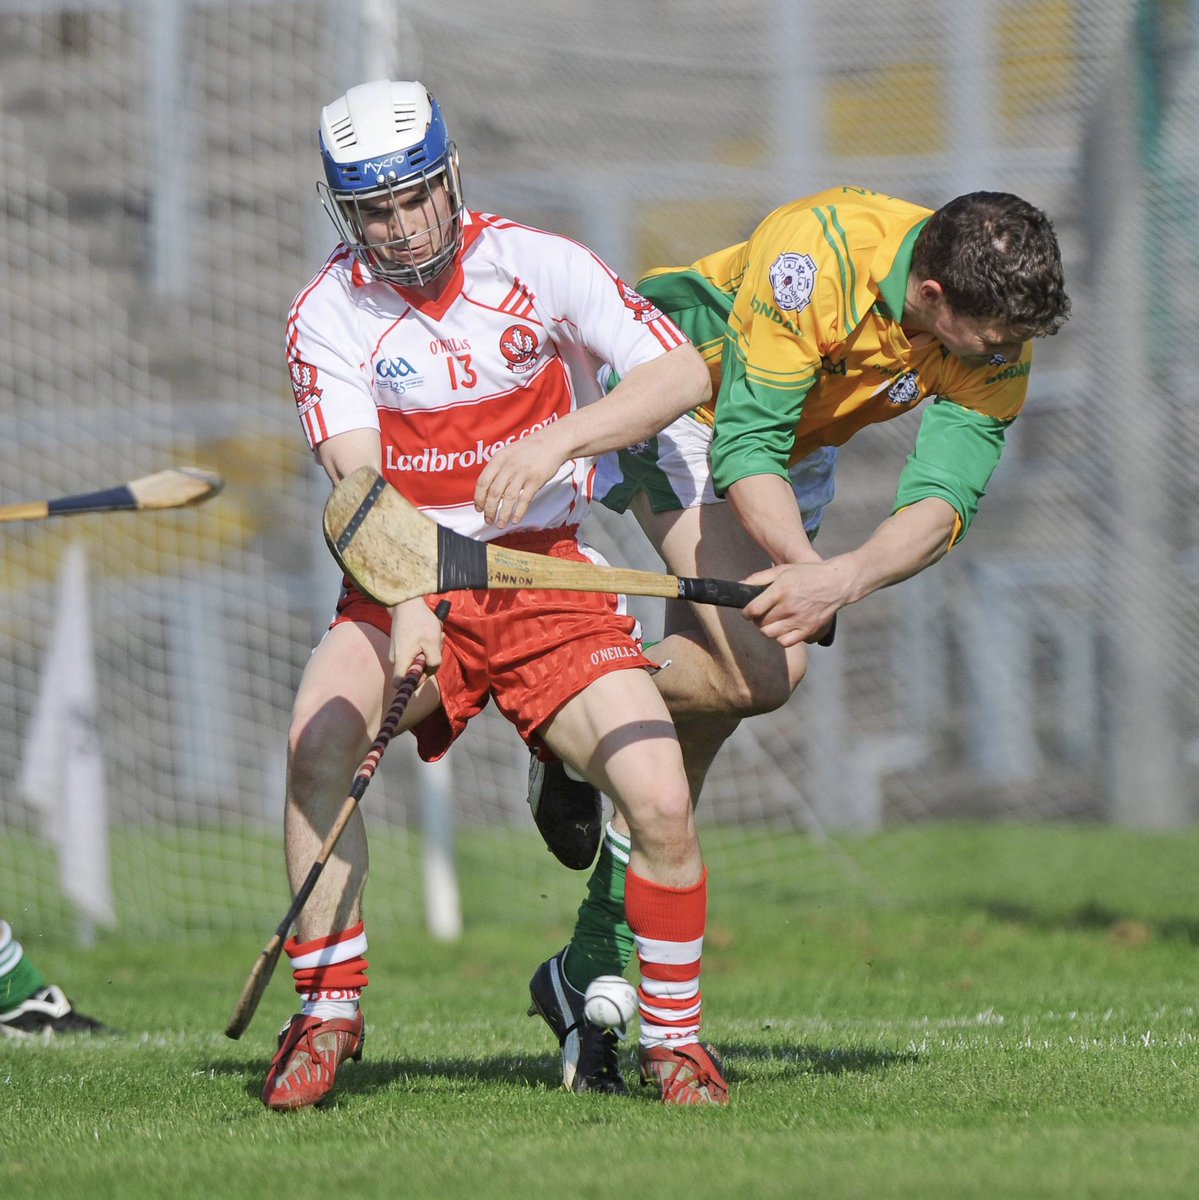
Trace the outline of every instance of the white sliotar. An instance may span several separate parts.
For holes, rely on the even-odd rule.
[[[588,1022],[596,1028],[611,1030],[621,1037],[625,1036],[628,1024],[637,1014],[639,1005],[637,991],[627,980],[620,976],[606,975],[597,977],[587,987],[584,998],[584,1014]]]

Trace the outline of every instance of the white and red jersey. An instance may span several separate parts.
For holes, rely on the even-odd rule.
[[[406,497],[440,523],[469,536],[487,540],[505,532],[486,525],[472,503],[481,467],[502,447],[537,430],[601,396],[595,376],[600,363],[608,363],[621,375],[687,341],[678,328],[581,243],[486,213],[464,213],[464,245],[452,269],[455,274],[436,301],[428,301],[399,286],[374,279],[343,244],[294,300],[287,325],[287,362],[300,417],[311,446],[353,428],[376,428],[381,435],[384,476]],[[593,459],[569,460],[538,494],[521,526],[547,529],[582,522],[588,508]]]

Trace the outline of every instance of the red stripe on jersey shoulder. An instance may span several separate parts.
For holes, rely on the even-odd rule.
[[[484,224],[495,230],[518,229],[572,243],[585,251],[606,273],[618,288],[633,290],[607,263],[585,244],[561,234],[557,234],[492,214],[476,214]],[[644,323],[663,348],[668,350],[687,343],[688,339],[664,313]],[[516,315],[527,317],[533,312],[531,302],[527,311],[519,311],[510,305],[519,287],[525,287],[518,278],[513,291],[500,306],[500,311],[512,312]],[[556,316],[555,320],[573,324],[569,318]],[[524,288],[525,295],[529,295],[528,289]]]
[[[688,339],[671,320],[663,315],[663,316],[646,323],[649,330],[664,348],[669,350],[688,343]]]
[[[302,417],[307,432],[310,445],[315,446],[328,439],[328,429],[323,417],[319,402]]]
[[[589,247],[573,238],[492,214],[479,213],[475,214],[488,226],[496,230],[518,229],[572,244],[583,250],[597,262],[615,282],[619,277],[610,266]]]
[[[289,311],[287,322],[287,345],[289,354],[294,349],[295,339],[295,327],[300,310],[313,292],[333,269],[352,257],[352,252],[343,244],[338,246],[317,274],[295,298]]]
[[[498,305],[485,303],[469,295],[463,297],[466,303],[487,311],[500,312],[544,327],[544,323],[537,315],[531,295],[518,280],[518,285],[522,290],[516,293],[518,298],[524,297],[524,301],[518,302],[512,301],[512,292]]]
[[[498,311],[509,313],[514,316],[527,317],[534,311],[534,302],[531,294],[523,282],[517,276],[510,291],[503,301],[498,305]]]

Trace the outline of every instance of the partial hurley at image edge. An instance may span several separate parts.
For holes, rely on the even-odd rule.
[[[225,482],[219,475],[199,467],[184,466],[170,468],[106,489],[0,507],[0,522],[39,520],[51,517],[90,513],[163,510],[194,506],[206,501],[220,492]]]

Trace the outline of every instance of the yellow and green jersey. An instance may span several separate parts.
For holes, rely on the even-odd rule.
[[[713,373],[713,399],[694,415],[715,425],[711,457],[714,484],[719,495],[740,478],[768,472],[785,476],[789,466],[821,446],[840,446],[863,427],[896,417],[928,399],[914,452],[901,475],[895,509],[929,496],[940,496],[956,508],[964,535],[1002,451],[1004,432],[1024,404],[1032,353],[1029,342],[1016,363],[969,368],[930,337],[913,346],[901,327],[913,245],[931,210],[899,199],[853,187],[837,187],[785,205],[766,217],[747,241],[712,254],[687,267],[650,271],[637,288],[681,326],[703,355]]]

